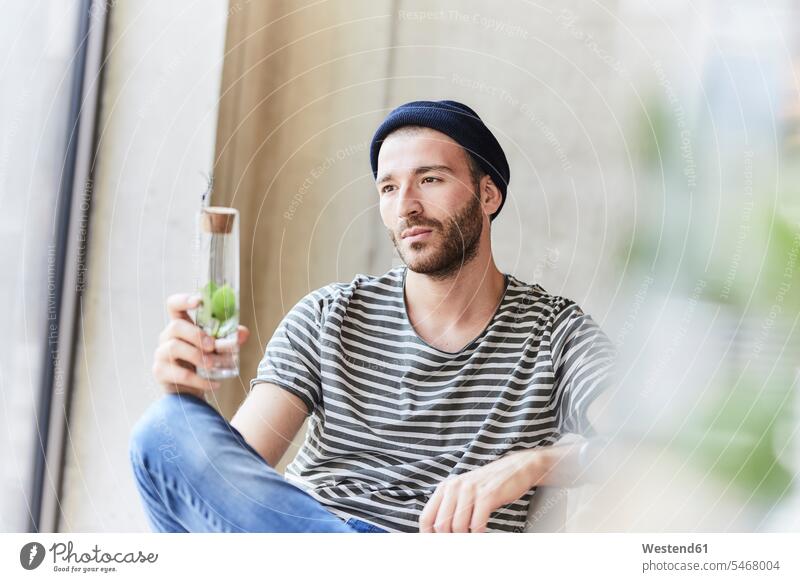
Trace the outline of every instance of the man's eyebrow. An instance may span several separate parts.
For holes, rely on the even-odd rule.
[[[453,173],[453,169],[448,166],[444,165],[429,165],[425,166],[420,166],[414,169],[413,174],[418,175],[426,173],[430,171],[445,171]],[[393,176],[390,174],[383,174],[375,183],[379,185],[385,182],[393,179]]]

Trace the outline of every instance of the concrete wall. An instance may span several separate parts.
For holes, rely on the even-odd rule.
[[[81,348],[78,355],[64,482],[60,531],[144,531],[147,527],[129,467],[127,448],[130,427],[158,394],[150,373],[157,338],[166,321],[164,298],[173,292],[187,290],[192,283],[191,254],[194,218],[213,158],[225,30],[228,5],[218,0],[183,1],[163,3],[115,2],[110,18],[108,67],[99,128],[101,135],[92,208],[87,284],[83,305]]]

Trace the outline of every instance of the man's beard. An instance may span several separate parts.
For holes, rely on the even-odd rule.
[[[422,253],[404,252],[402,241],[393,231],[389,231],[390,237],[402,259],[411,271],[430,276],[435,279],[443,280],[451,277],[476,257],[483,226],[483,216],[478,194],[474,193],[466,207],[442,224],[440,221],[412,218],[403,224],[400,232],[408,228],[416,227],[431,228],[433,232],[441,232],[443,241],[441,247],[434,249],[428,249],[430,254]],[[421,241],[410,244],[411,250],[421,250],[431,246],[433,242]]]

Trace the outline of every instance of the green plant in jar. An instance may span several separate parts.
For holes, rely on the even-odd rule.
[[[224,337],[236,330],[238,323],[238,309],[234,289],[226,283],[219,285],[213,281],[209,281],[201,290],[202,302],[198,308],[196,321],[206,333],[216,338]]]

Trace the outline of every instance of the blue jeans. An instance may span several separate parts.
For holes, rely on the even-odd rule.
[[[285,480],[245,441],[241,433],[206,402],[194,396],[183,394],[167,394],[151,405],[133,429],[130,440],[130,457],[137,486],[152,529],[161,532],[386,532],[381,528],[354,518],[344,520],[329,511],[306,492]]]

